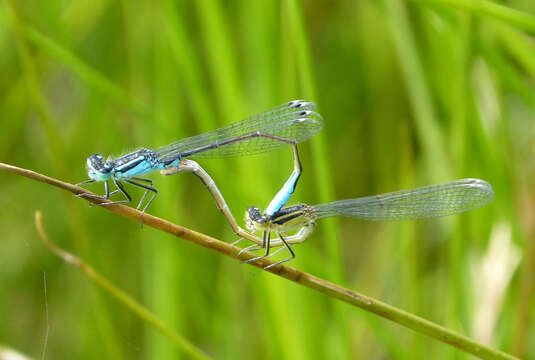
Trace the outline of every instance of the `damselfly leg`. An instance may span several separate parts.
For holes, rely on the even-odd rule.
[[[146,210],[150,205],[157,195],[158,191],[152,185],[153,184],[152,180],[140,178],[134,178],[139,181],[143,181],[149,183],[150,185],[145,185],[134,181],[129,179],[123,180],[128,183],[145,189],[145,192],[140,201],[136,209],[139,210],[146,197],[149,192],[153,192],[152,196],[144,207],[141,211],[140,217],[141,227],[143,224],[143,216]]]
[[[291,245],[287,242],[281,233],[277,233],[280,239],[277,239],[285,245],[270,254],[270,244],[271,242],[270,231],[265,231],[263,238],[266,241],[263,241],[263,246],[252,245],[241,250],[237,255],[238,258],[243,252],[248,251],[256,251],[266,249],[266,253],[262,256],[257,257],[242,261],[242,263],[249,263],[254,262],[261,259],[272,257],[284,250],[288,249],[290,256],[289,258],[282,260],[264,267],[264,270],[266,270],[273,267],[291,260],[295,258],[295,252],[291,249]]]
[[[270,247],[269,245],[271,236],[271,232],[269,231],[264,231],[262,241],[261,247],[258,249],[265,249],[265,254],[262,256],[260,256],[249,259],[242,261],[242,263],[248,263],[256,261],[264,258],[268,256],[269,255]]]
[[[147,196],[149,192],[153,192],[153,194],[146,205],[145,206],[142,211],[142,215],[145,211],[152,202],[156,196],[157,196],[158,192],[153,186],[153,180],[135,177],[132,179],[139,181],[145,182],[149,184],[148,186],[146,185],[135,182],[133,180],[125,179],[125,182],[140,187],[141,187],[146,190],[140,200],[136,209],[140,209]]]
[[[97,181],[93,179],[89,179],[84,181],[83,181],[74,185],[79,186],[95,182]]]
[[[281,233],[278,233],[280,240],[284,243],[285,247],[277,250],[270,255],[271,256],[275,255],[277,253],[286,248],[289,252],[291,256],[288,258],[280,261],[273,264],[267,265],[269,266],[264,267],[264,270],[268,270],[268,269],[286,262],[294,259],[295,258],[295,254],[291,247],[282,235]]]
[[[131,197],[126,191],[122,185],[119,181],[112,178],[113,182],[117,188],[110,193],[108,180],[104,182],[105,191],[105,195],[99,195],[87,193],[82,193],[73,196],[80,197],[96,199],[105,200],[109,200],[110,196],[120,192],[125,196],[125,200],[106,202],[95,204],[93,203],[89,206],[102,206],[118,204],[125,204],[131,202]],[[79,184],[90,183],[94,181],[86,181]]]

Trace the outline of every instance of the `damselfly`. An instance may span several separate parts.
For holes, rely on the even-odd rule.
[[[257,207],[250,207],[246,212],[246,228],[253,233],[263,231],[263,240],[261,246],[253,245],[242,250],[258,250],[266,248],[265,255],[250,259],[245,262],[252,262],[270,255],[270,247],[279,246],[285,247],[275,251],[272,255],[285,248],[289,249],[290,257],[275,264],[269,265],[268,268],[295,258],[291,245],[305,241],[313,232],[316,220],[327,217],[338,216],[355,217],[364,219],[381,221],[426,219],[446,216],[460,213],[476,209],[488,203],[493,199],[494,195],[491,185],[485,181],[478,179],[463,179],[449,182],[407,190],[403,190],[379,195],[337,201],[311,206],[303,204],[281,208],[272,215],[262,214]],[[296,235],[288,236],[286,231],[297,230]],[[279,239],[271,239],[271,232],[275,232]]]
[[[152,180],[139,177],[157,170],[166,175],[187,171],[193,172],[183,160],[187,158],[217,158],[256,154],[275,150],[285,145],[293,146],[294,170],[290,177],[269,206],[272,212],[279,210],[286,202],[292,194],[301,172],[301,165],[297,148],[297,144],[310,138],[321,130],[323,122],[322,117],[314,111],[316,104],[301,100],[293,100],[268,111],[210,132],[184,139],[153,150],[145,148],[140,149],[117,158],[104,160],[102,155],[96,154],[89,156],[87,160],[88,175],[90,179],[78,185],[104,181],[105,195],[83,193],[76,196],[100,199],[108,199],[117,192],[123,195],[123,200],[101,203],[97,205],[125,204],[132,201],[122,182],[143,188],[145,191],[137,207],[139,210],[150,192],[153,194],[141,211],[141,217],[159,192],[153,186]],[[110,180],[117,188],[110,192],[109,185]],[[192,161],[189,165],[197,163]]]

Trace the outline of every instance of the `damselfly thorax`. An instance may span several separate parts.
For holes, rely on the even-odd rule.
[[[305,226],[312,224],[316,219],[311,207],[305,204],[301,204],[292,206],[285,207],[276,212],[271,217],[261,213],[260,209],[256,207],[250,207],[246,212],[245,217],[246,225],[249,231],[255,232],[260,231],[272,231],[285,234],[289,231],[293,231],[298,230]]]

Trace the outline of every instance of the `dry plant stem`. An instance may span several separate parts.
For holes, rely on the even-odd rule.
[[[436,324],[372,298],[355,292],[310,274],[285,265],[279,265],[271,268],[267,271],[325,294],[329,296],[378,315],[417,332],[424,334],[465,351],[483,359],[517,359],[513,356],[476,342],[469,338],[442,327]],[[144,224],[184,239],[233,258],[235,258],[241,249],[237,247],[154,216],[145,213],[143,217]],[[78,194],[87,191],[71,184],[28,170],[5,164],[0,163],[0,170],[6,171],[28,177]],[[140,217],[140,212],[132,208],[121,205],[111,205],[104,208],[138,222]],[[274,263],[268,259],[262,259],[250,264],[257,267],[262,268]],[[245,251],[239,260],[249,259],[257,255]],[[85,199],[95,203],[107,202],[97,199]]]
[[[36,211],[35,216],[35,224],[41,238],[47,247],[55,254],[66,262],[71,264],[77,267],[119,301],[155,329],[173,341],[185,352],[194,359],[211,359],[205,354],[191,343],[166,325],[153,314],[147,310],[133,299],[110,282],[103,276],[90,266],[85,263],[79,258],[60,248],[49,239],[42,224],[42,216],[40,211]]]

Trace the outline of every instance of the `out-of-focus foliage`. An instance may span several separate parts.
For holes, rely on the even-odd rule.
[[[324,220],[305,244],[295,247],[297,258],[292,265],[390,303],[500,349],[529,357],[535,357],[534,299],[531,278],[534,268],[534,110],[535,44],[531,35],[479,8],[457,9],[452,1],[410,2],[395,0],[327,1],[133,1],[9,1],[0,4],[0,160],[76,183],[86,179],[85,158],[91,154],[117,155],[141,146],[155,147],[227,124],[296,97],[316,101],[326,123],[321,135],[300,147],[304,165],[303,177],[291,202],[315,203],[362,196],[465,177],[479,177],[492,183],[497,197],[488,207],[438,222],[368,223],[354,219]],[[361,311],[164,234],[120,218],[45,185],[8,174],[0,174],[0,343],[39,358],[48,325],[47,358],[169,359],[183,356],[170,341],[152,330],[94,286],[81,272],[55,258],[41,243],[33,226],[33,212],[40,208],[50,237],[87,261],[191,341],[216,358],[297,359],[352,358],[465,358],[460,351]],[[203,161],[201,165],[213,176],[240,222],[248,205],[266,206],[292,170],[290,150],[238,159]],[[236,240],[202,184],[190,174],[165,177],[151,175],[160,194],[148,212],[229,242]],[[512,0],[502,4],[528,14],[535,13],[534,1]],[[46,276],[49,320],[46,324],[43,272]]]

